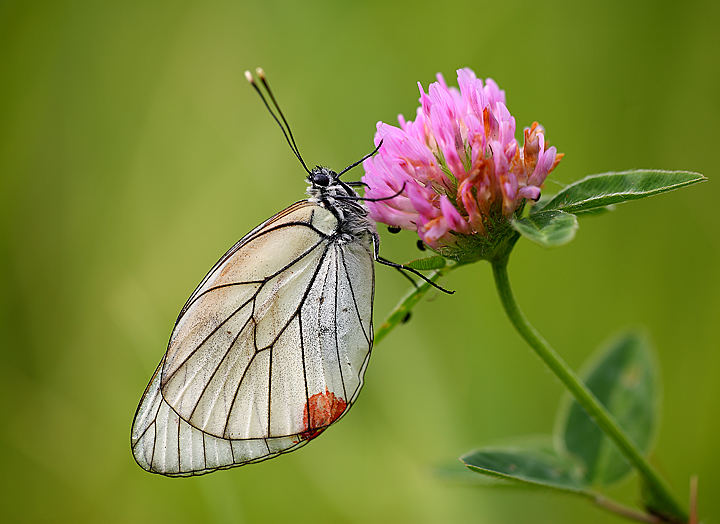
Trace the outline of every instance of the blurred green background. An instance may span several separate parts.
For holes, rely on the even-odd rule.
[[[135,465],[129,449],[130,424],[140,395],[163,352],[176,314],[198,281],[221,254],[253,226],[304,195],[303,175],[276,127],[243,77],[244,68],[265,67],[308,161],[341,168],[370,150],[376,121],[415,113],[418,79],[427,85],[438,70],[452,81],[456,67],[470,66],[482,77],[492,76],[505,90],[519,129],[537,119],[546,127],[548,139],[567,155],[545,187],[549,192],[588,173],[638,167],[701,170],[711,182],[619,208],[612,214],[582,221],[577,239],[567,247],[549,251],[520,241],[510,267],[519,300],[530,318],[575,368],[610,335],[627,326],[646,325],[658,349],[664,384],[662,424],[653,461],[685,499],[690,474],[699,474],[701,513],[717,520],[720,513],[720,407],[718,185],[717,181],[720,62],[717,2],[411,2],[82,2],[17,2],[0,2],[0,138],[2,305],[2,475],[0,495],[5,521],[86,522],[466,522],[497,523],[621,522],[581,501],[550,492],[481,487],[440,471],[469,449],[512,436],[550,432],[562,388],[525,346],[503,316],[486,263],[463,268],[445,281],[456,296],[435,295],[418,307],[412,319],[375,348],[363,392],[351,415],[303,450],[265,463],[192,479],[174,480],[147,474]],[[408,287],[395,271],[377,268],[377,323]],[[403,261],[416,256],[413,234],[384,237],[384,256]],[[628,503],[636,502],[635,480],[614,487],[611,494]]]

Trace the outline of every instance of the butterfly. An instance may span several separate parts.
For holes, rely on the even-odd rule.
[[[202,280],[179,313],[165,353],[142,396],[131,430],[131,447],[136,462],[146,471],[171,476],[192,476],[261,461],[292,451],[308,443],[347,413],[360,393],[373,344],[374,261],[426,278],[416,271],[378,256],[379,235],[362,201],[366,200],[353,189],[363,182],[345,182],[339,177],[377,152],[380,147],[338,173],[322,166],[308,170],[261,68],[256,72],[281,119],[277,117],[249,71],[246,76],[282,130],[285,138],[307,173],[308,198],[295,203],[253,229],[226,252]]]

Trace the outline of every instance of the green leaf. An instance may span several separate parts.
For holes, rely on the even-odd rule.
[[[447,259],[444,257],[439,255],[436,255],[425,258],[417,259],[402,265],[410,268],[418,270],[430,270],[444,268],[447,264]]]
[[[525,237],[545,247],[552,247],[562,245],[569,242],[574,238],[578,225],[577,218],[572,214],[561,211],[545,211],[519,219],[513,219],[512,224],[513,228]]]
[[[598,207],[585,210],[581,210],[573,212],[578,218],[582,218],[592,216],[603,215],[607,213],[616,209],[616,205],[607,205],[609,206]],[[544,211],[544,205],[550,201],[550,197],[548,199],[530,208],[530,216],[536,215]],[[542,203],[542,206],[539,205]]]
[[[460,459],[470,470],[486,475],[551,488],[578,493],[585,493],[585,486],[582,464],[569,455],[558,452],[549,444],[532,444],[514,447],[494,447],[482,448],[463,455]]]
[[[613,341],[595,357],[594,361],[584,375],[585,383],[612,415],[634,443],[646,453],[649,449],[658,418],[657,411],[658,379],[652,351],[645,337],[635,332],[630,332]],[[584,465],[586,482],[591,485],[607,485],[620,479],[630,472],[631,467],[615,446],[595,424],[575,401],[571,401],[559,418],[558,434],[566,450],[576,456]]]
[[[589,216],[594,216],[606,214],[607,212],[614,211],[616,207],[615,205],[608,205],[610,206],[599,207],[586,210],[581,210],[574,213],[577,216],[581,218]]]
[[[536,212],[552,210],[561,210],[573,213],[646,197],[669,191],[707,180],[704,176],[698,173],[683,171],[643,170],[632,170],[634,171],[614,172],[591,175],[564,188]]]

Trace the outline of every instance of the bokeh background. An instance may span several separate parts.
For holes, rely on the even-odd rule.
[[[463,475],[454,458],[476,446],[551,431],[562,389],[521,341],[502,313],[486,263],[464,268],[446,279],[456,296],[434,295],[416,309],[412,319],[375,348],[364,390],[351,415],[301,451],[258,465],[178,481],[148,474],[136,466],[129,450],[129,431],[136,404],[165,347],[175,316],[194,286],[224,250],[255,225],[304,194],[303,174],[272,121],[242,76],[245,68],[265,67],[308,161],[341,168],[370,150],[375,122],[415,113],[418,80],[427,85],[440,70],[450,82],[457,67],[468,66],[501,84],[520,129],[537,119],[546,127],[549,140],[567,155],[546,186],[549,192],[588,173],[639,167],[701,170],[711,182],[621,207],[607,216],[585,219],[574,243],[551,251],[520,241],[510,267],[519,300],[531,319],[576,369],[603,340],[627,326],[646,325],[656,345],[663,374],[662,422],[653,461],[684,498],[690,474],[700,475],[700,511],[711,523],[720,519],[720,446],[720,327],[718,135],[720,64],[717,2],[428,2],[105,2],[75,1],[27,2],[0,2],[0,214],[2,282],[0,393],[2,400],[0,498],[4,522],[465,522],[500,523],[621,522],[581,501],[554,493],[477,486]],[[408,282],[382,266],[377,271],[376,323],[397,302]],[[416,257],[414,236],[383,236],[383,254],[399,261]],[[610,491],[622,501],[635,503],[635,481],[627,480]]]

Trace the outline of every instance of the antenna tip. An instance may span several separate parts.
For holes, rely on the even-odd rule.
[[[256,73],[261,80],[263,80],[265,79],[265,75],[264,71],[261,67],[257,67],[259,68],[256,68]]]
[[[249,70],[246,70],[244,73],[246,80],[251,84],[255,83],[254,82],[252,75]]]

